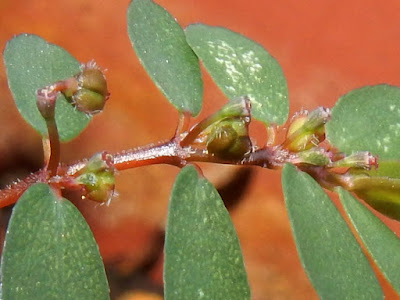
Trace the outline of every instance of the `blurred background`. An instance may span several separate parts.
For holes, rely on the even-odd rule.
[[[182,26],[197,22],[223,26],[240,33],[260,43],[278,60],[287,79],[291,114],[302,109],[312,109],[320,105],[332,107],[338,97],[352,89],[371,84],[386,83],[400,86],[400,1],[352,0],[344,2],[329,0],[283,1],[229,0],[159,0],[155,1],[168,10]],[[70,162],[89,156],[98,151],[105,150],[114,152],[170,138],[173,134],[177,123],[177,114],[149,79],[137,60],[127,36],[125,15],[129,0],[106,1],[102,0],[0,0],[0,49],[14,35],[21,33],[33,33],[64,48],[82,63],[94,59],[105,70],[111,95],[104,112],[94,118],[87,129],[79,137],[62,147],[62,162]],[[116,187],[119,194],[108,207],[81,201],[74,202],[82,211],[93,231],[105,263],[113,299],[162,299],[162,246],[168,196],[178,168],[160,165],[128,170],[118,174]],[[297,256],[282,198],[279,171],[270,171],[257,168],[247,169],[226,166],[203,164],[204,173],[216,186],[224,199],[230,212],[241,243],[253,299],[317,299],[316,295],[307,279]],[[1,59],[0,66],[0,182],[1,186],[40,168],[42,163],[41,139],[19,116],[7,87],[4,66]],[[227,101],[204,72],[204,106],[198,120],[219,108]],[[265,132],[260,124],[254,124],[251,129],[257,143],[261,146],[265,141]],[[10,208],[0,210],[0,222],[3,236]]]

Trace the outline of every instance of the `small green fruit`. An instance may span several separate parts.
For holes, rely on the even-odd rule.
[[[76,182],[83,187],[85,192],[83,197],[94,201],[103,203],[109,201],[114,193],[114,189],[115,185],[114,180],[114,175],[115,171],[113,165],[113,157],[109,154],[105,152],[101,152],[94,155],[88,162],[84,168],[80,171],[80,175],[76,178]]]
[[[107,83],[104,75],[95,62],[92,61],[88,63],[81,65],[81,72],[76,75],[75,76],[64,81],[67,85],[67,88],[62,92],[64,95],[78,110],[90,115],[100,113],[103,109],[105,104],[109,97],[109,93],[107,87]]]
[[[80,111],[84,112],[88,114],[96,114],[100,112],[101,112],[104,107],[105,102],[104,97],[100,94],[96,92],[86,89],[79,89],[74,95],[72,98],[76,108]]]
[[[240,119],[235,119],[231,120],[222,121],[214,125],[212,129],[207,138],[207,149],[208,153],[216,156],[222,159],[235,159],[244,157],[246,154],[250,153],[252,149],[252,145],[250,139],[248,135],[248,131],[246,122]]]
[[[84,66],[81,73],[79,73],[77,77],[80,87],[96,92],[100,94],[105,98],[108,94],[107,85],[105,77],[103,73],[97,66],[93,64],[89,64],[89,65]]]

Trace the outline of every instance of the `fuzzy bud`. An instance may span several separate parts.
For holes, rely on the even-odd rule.
[[[298,116],[293,120],[288,129],[285,143],[282,145],[288,150],[294,152],[298,152],[309,149],[316,146],[320,143],[325,139],[325,123],[329,120],[330,116],[329,110],[322,107],[318,107],[318,108],[311,112],[305,115]]]
[[[88,162],[84,168],[80,171],[80,175],[76,179],[77,183],[83,186],[85,192],[84,196],[91,200],[104,203],[109,201],[114,193],[114,175],[115,171],[113,165],[113,157],[109,154],[105,152],[101,152],[94,155]]]
[[[252,147],[250,139],[248,135],[248,130],[246,122],[240,119],[233,119],[220,122],[214,126],[212,130],[208,136],[206,141],[208,153],[216,156],[223,159],[231,159],[242,158],[251,151]]]
[[[211,116],[205,120],[205,123],[199,123],[202,125],[206,125],[202,132],[199,135],[197,141],[206,146],[208,153],[221,159],[238,159],[242,158],[252,151],[252,144],[248,134],[248,127],[251,119],[250,116],[250,100],[246,97],[239,97],[232,100]]]
[[[81,65],[81,72],[73,77],[66,80],[67,88],[61,92],[78,110],[91,115],[101,112],[103,109],[105,104],[109,97],[109,93],[107,87],[107,83],[103,73],[94,61],[90,61],[89,63]]]

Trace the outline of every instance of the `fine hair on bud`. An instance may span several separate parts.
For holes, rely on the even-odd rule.
[[[106,79],[104,73],[93,60],[80,66],[81,71],[73,77],[66,80],[69,84],[69,88],[62,92],[67,99],[73,104],[76,109],[90,115],[96,114],[102,111],[106,102],[110,95],[108,91]]]

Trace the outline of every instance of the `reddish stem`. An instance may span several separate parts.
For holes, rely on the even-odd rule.
[[[183,167],[189,162],[204,162],[243,165],[255,165],[268,168],[279,168],[282,164],[283,158],[276,155],[277,151],[269,148],[264,148],[251,153],[245,158],[241,160],[224,160],[208,154],[206,151],[192,148],[193,147],[183,147],[179,145],[179,141],[175,138],[166,142],[154,145],[154,144],[114,154],[114,166],[116,170],[122,170],[144,166],[155,164],[167,164],[179,167]],[[15,203],[24,191],[32,184],[38,182],[54,182],[48,178],[48,172],[44,169],[32,174],[26,178],[15,183],[0,191],[0,208],[10,205]],[[68,178],[77,176],[80,170],[86,166],[87,159],[68,166],[58,165],[56,176]],[[61,180],[60,178],[59,183],[68,182],[68,180]],[[56,160],[55,158],[48,166],[52,165]]]
[[[188,162],[205,162],[226,164],[259,166],[264,168],[275,169],[280,169],[286,162],[290,161],[294,154],[282,149],[278,146],[261,148],[252,152],[242,159],[234,159],[224,160],[212,155],[208,154],[206,150],[198,149],[188,146],[182,147],[179,142],[179,138],[174,138],[171,140],[163,143],[150,145],[117,153],[113,155],[114,161],[113,167],[117,170],[122,170],[155,164],[167,164],[181,167],[185,166]],[[0,208],[15,203],[21,194],[32,184],[36,182],[46,182],[58,185],[61,187],[70,188],[70,186],[62,184],[79,175],[79,171],[86,166],[87,160],[84,160],[68,166],[61,165],[57,167],[56,177],[48,177],[46,170],[41,170],[18,182],[3,190],[0,190]],[[333,174],[322,167],[302,167],[298,167],[312,176],[323,186],[327,188],[331,188],[338,185],[343,185],[339,176]]]
[[[47,170],[49,171],[50,176],[53,176],[57,174],[57,170],[60,160],[60,147],[59,136],[55,120],[54,119],[46,121],[48,131],[48,135],[50,150],[50,155],[47,166]]]
[[[251,153],[246,157],[242,159],[227,159],[225,160],[209,154],[205,150],[193,148],[189,146],[182,147],[176,138],[166,142],[154,145],[154,144],[117,153],[113,155],[114,161],[114,166],[116,170],[122,170],[144,166],[155,164],[167,164],[179,167],[183,167],[189,162],[204,162],[239,165],[254,165],[266,168],[274,169],[282,167],[287,158],[287,151],[271,148],[262,148]],[[59,167],[58,175],[75,176],[85,165],[87,161],[81,161],[69,166]]]
[[[8,206],[14,204],[28,187],[35,183],[40,182],[46,182],[47,173],[43,170],[40,170],[31,174],[27,177],[22,180],[18,180],[0,191],[0,208]]]

